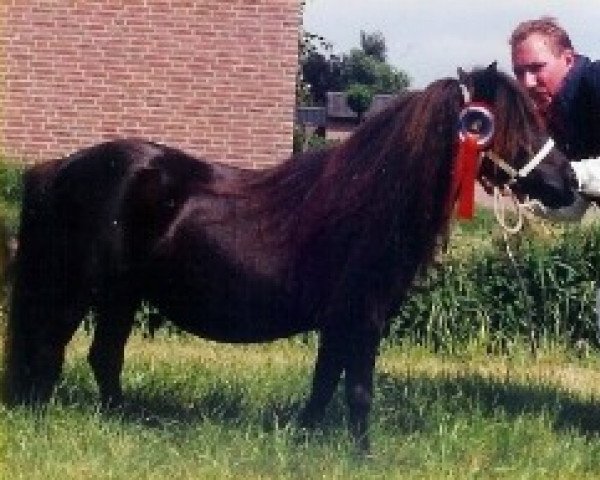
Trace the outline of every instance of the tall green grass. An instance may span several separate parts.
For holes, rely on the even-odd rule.
[[[474,342],[486,345],[490,348],[505,348],[517,339],[528,339],[534,343],[547,342],[572,343],[583,341],[590,345],[597,345],[598,330],[596,325],[595,302],[597,283],[600,270],[600,223],[554,230],[551,234],[540,238],[539,233],[530,231],[509,240],[510,255],[501,236],[489,232],[485,213],[484,220],[480,220],[481,230],[472,230],[454,239],[454,248],[417,283],[394,322],[393,339],[409,338],[413,341],[448,350],[461,348]]]

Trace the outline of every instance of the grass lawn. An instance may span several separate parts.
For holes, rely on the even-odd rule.
[[[517,348],[509,356],[489,356],[475,348],[460,355],[440,356],[418,347],[385,347],[378,360],[375,403],[372,419],[373,458],[357,457],[346,433],[341,389],[330,407],[328,417],[320,430],[304,436],[294,428],[293,419],[309,387],[315,352],[314,338],[285,340],[262,346],[234,346],[217,344],[185,336],[162,336],[150,341],[134,334],[128,346],[124,380],[127,402],[121,413],[106,414],[99,411],[94,384],[85,359],[89,338],[80,332],[70,347],[64,379],[52,404],[43,413],[26,409],[7,410],[0,406],[2,479],[258,479],[481,478],[576,479],[600,478],[600,367],[600,358],[593,354],[581,359],[557,346],[547,346],[534,357]]]

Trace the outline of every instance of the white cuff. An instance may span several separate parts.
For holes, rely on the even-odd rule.
[[[600,197],[600,158],[592,158],[588,159],[584,159],[574,162],[570,162],[570,165],[573,169],[578,182],[578,187],[579,191],[593,197]]]

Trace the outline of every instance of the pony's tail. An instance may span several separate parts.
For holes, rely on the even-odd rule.
[[[7,403],[9,399],[9,384],[7,372],[7,368],[9,363],[9,351],[12,350],[9,339],[8,332],[7,318],[8,314],[8,274],[10,258],[9,238],[5,226],[4,220],[0,218],[0,334],[3,340],[3,351],[2,366],[0,370],[0,393],[2,401]]]
[[[48,168],[40,165],[26,172],[23,178],[23,192],[17,248],[13,259],[9,260],[9,250],[7,241],[1,240],[3,274],[6,274],[9,262],[10,289],[2,290],[8,300],[3,303],[4,342],[1,387],[1,401],[8,405],[26,403],[32,400],[34,387],[32,375],[34,351],[40,346],[35,343],[36,332],[40,325],[35,325],[36,317],[29,314],[33,307],[29,293],[40,286],[36,280],[44,266],[35,264],[40,252],[44,252],[45,244],[48,240],[48,224],[51,220],[48,215],[49,201],[46,186]],[[4,276],[2,286],[6,285]]]

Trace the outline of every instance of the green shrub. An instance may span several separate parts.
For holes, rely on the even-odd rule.
[[[0,160],[0,220],[4,225],[4,227],[8,233],[14,235],[18,229],[19,219],[19,213],[23,190],[22,185],[22,177],[24,170],[24,166],[14,163],[7,162]]]
[[[21,201],[22,195],[22,176],[24,169],[24,167],[20,165],[0,161],[0,199],[8,203],[17,204]]]
[[[369,109],[373,99],[373,90],[368,85],[360,84],[352,84],[346,89],[347,103],[351,110],[358,115],[360,121],[363,117],[364,113]]]
[[[393,339],[410,337],[413,341],[449,350],[474,342],[503,347],[520,338],[526,338],[532,341],[563,341],[574,342],[582,340],[590,344],[598,344],[595,307],[596,287],[600,270],[600,225],[566,229],[553,240],[542,240],[533,233],[512,242],[512,260],[503,247],[473,250],[466,256],[463,249],[454,255],[450,254],[440,265],[428,272],[408,298],[393,324]]]
[[[294,129],[293,140],[293,149],[294,153],[299,153],[303,151],[317,149],[326,148],[339,142],[338,140],[329,140],[322,136],[316,133],[311,133],[306,129],[300,126],[296,126]]]

